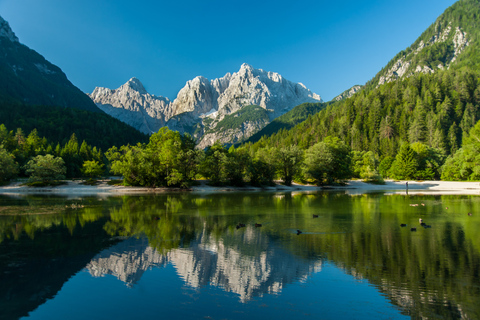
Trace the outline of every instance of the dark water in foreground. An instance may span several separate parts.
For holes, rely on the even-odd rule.
[[[90,197],[71,199],[56,197],[29,196],[20,198],[0,197],[0,319],[194,319],[399,319],[403,318],[458,319],[480,319],[480,196],[417,196],[370,194],[352,196],[340,193],[225,193],[216,195],[172,194],[100,198]],[[419,226],[419,218],[423,219],[431,228]],[[246,227],[236,228],[237,223],[243,223]]]

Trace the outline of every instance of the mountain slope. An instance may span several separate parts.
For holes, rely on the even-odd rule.
[[[243,64],[238,72],[232,74],[228,73],[222,78],[210,80],[200,76],[188,81],[184,87],[179,92],[176,99],[172,102],[167,98],[153,96],[146,92],[138,79],[133,78],[124,85],[115,90],[104,88],[96,88],[90,96],[97,106],[106,112],[146,133],[156,132],[160,127],[167,125],[170,129],[192,134],[197,140],[200,148],[206,147],[216,140],[226,143],[234,143],[245,139],[262,128],[272,120],[304,102],[320,102],[321,98],[306,88],[303,84],[290,82],[277,73],[255,69],[247,64]],[[238,117],[239,111],[248,106],[257,106],[265,112],[252,112],[242,113],[245,122],[233,121],[239,125],[228,135],[221,131],[223,127],[220,123],[227,117]],[[246,119],[245,113],[255,117]]]
[[[20,43],[6,21],[0,17],[0,75],[0,103],[8,103],[17,102],[29,105],[58,106],[63,107],[71,107],[96,112],[100,111],[88,97],[70,82],[60,68],[52,64],[39,54]]]
[[[253,143],[259,141],[263,136],[267,137],[279,131],[284,130],[288,130],[292,128],[296,125],[304,121],[309,117],[312,116],[327,107],[330,103],[304,103],[297,106],[290,111],[276,118],[261,130],[254,134],[245,142],[249,142]]]
[[[480,0],[464,0],[456,3],[442,14],[432,26],[427,29],[411,48],[418,48],[423,41],[425,47],[417,52],[411,50],[409,56],[403,52],[396,56],[362,91],[348,99],[336,102],[288,131],[281,131],[263,140],[261,146],[285,146],[294,143],[305,149],[329,136],[338,137],[355,151],[371,151],[380,159],[396,156],[400,146],[405,143],[421,143],[427,147],[435,148],[437,154],[448,155],[453,153],[461,147],[463,139],[480,118],[480,58],[476,52],[480,52],[480,47],[477,35],[480,34],[478,19],[480,15]],[[410,65],[402,76],[398,75],[380,85],[379,80],[387,75],[387,71],[399,57],[408,56]],[[434,67],[439,57],[451,57],[445,61],[444,68],[438,68],[431,72],[409,72],[427,62]],[[436,33],[435,39],[440,39],[445,35],[443,42],[433,42],[426,46],[424,39],[434,35],[432,31]],[[446,48],[452,52],[450,56],[444,54],[439,48]],[[442,159],[430,158],[431,163],[442,163]],[[454,39],[464,39],[456,44]]]
[[[464,66],[477,67],[480,65],[480,57],[477,53],[479,48],[478,42],[480,33],[479,28],[480,7],[478,0],[460,0],[449,8],[428,28],[422,34],[411,46],[397,54],[373,79],[367,83],[367,87],[373,87],[420,73],[430,74],[443,69],[456,68],[460,68]]]

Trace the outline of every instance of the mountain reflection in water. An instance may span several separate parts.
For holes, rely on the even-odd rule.
[[[69,287],[75,300],[79,298],[74,283],[87,281],[82,275],[89,276],[90,290],[101,293],[108,289],[98,277],[111,274],[125,283],[126,287],[112,277],[106,277],[120,286],[135,304],[145,301],[145,296],[133,296],[139,287],[151,289],[155,297],[162,292],[165,283],[171,285],[162,301],[164,308],[175,311],[175,303],[187,299],[178,287],[193,288],[197,294],[188,304],[193,314],[209,301],[208,294],[214,287],[237,298],[228,301],[249,317],[258,318],[264,313],[252,306],[277,299],[273,308],[280,314],[291,312],[290,303],[293,298],[299,307],[313,314],[345,315],[352,304],[360,303],[358,314],[374,316],[378,313],[396,318],[402,317],[448,319],[480,319],[480,249],[480,196],[393,195],[371,194],[352,196],[340,193],[227,193],[210,195],[180,194],[71,199],[48,197],[0,198],[2,213],[0,219],[0,319],[14,319],[35,314],[65,294],[65,287]],[[375,295],[359,296],[356,288],[374,286]],[[99,298],[106,308],[118,305],[118,301]],[[420,228],[419,217],[433,228]],[[389,303],[390,312],[377,304],[383,301]],[[164,275],[170,272],[176,273],[175,280]],[[229,317],[229,308],[218,318]],[[343,303],[343,307],[332,307],[331,303]],[[83,207],[72,206],[72,202],[81,203]],[[417,232],[410,231],[411,226],[417,226]],[[236,228],[242,222],[246,227]],[[297,236],[296,229],[304,231]]]
[[[202,231],[196,241],[190,243],[188,248],[174,249],[163,255],[148,245],[147,239],[138,239],[130,238],[99,253],[86,267],[91,274],[96,277],[108,274],[113,275],[130,286],[138,282],[145,271],[154,267],[163,267],[169,263],[173,264],[178,274],[187,284],[193,288],[209,285],[214,285],[239,295],[242,303],[256,296],[262,296],[266,293],[280,293],[285,284],[305,279],[314,272],[320,271],[322,262],[300,259],[272,243],[253,226],[248,226],[242,236],[231,235],[232,239],[237,237],[239,242],[216,240]],[[242,253],[242,241],[254,241],[255,245],[262,248],[258,255],[250,255]],[[229,247],[225,242],[236,243]]]

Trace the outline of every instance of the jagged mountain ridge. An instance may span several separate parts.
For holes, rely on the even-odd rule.
[[[420,73],[428,74],[436,72],[438,70],[448,69],[452,67],[461,67],[465,65],[479,65],[480,59],[476,53],[478,50],[478,24],[471,21],[478,21],[478,15],[480,12],[478,0],[460,0],[450,7],[446,9],[444,13],[438,17],[434,24],[427,28],[417,40],[408,48],[400,52],[371,80],[365,85],[369,87],[375,87],[398,79],[402,79]]]
[[[0,17],[0,73],[2,76],[0,79],[0,102],[7,103],[18,103],[26,105],[34,105],[68,107],[87,110],[96,112],[100,111],[86,94],[71,83],[61,69],[48,61],[37,52],[20,43],[18,39],[10,27],[7,21]]]
[[[172,102],[167,98],[155,96],[148,93],[138,79],[132,78],[126,84],[115,90],[104,88],[96,88],[90,96],[100,109],[146,133],[156,132],[160,128],[166,125],[171,129],[192,134],[199,142],[199,147],[206,147],[218,139],[224,143],[234,143],[246,138],[261,129],[272,120],[304,102],[321,102],[321,97],[306,88],[303,84],[290,82],[277,73],[255,69],[247,64],[243,64],[238,72],[232,74],[228,73],[222,78],[210,80],[200,76],[188,81],[184,87],[179,92],[176,99]],[[215,128],[228,117],[236,117],[239,111],[250,105],[258,106],[266,111],[269,119],[250,119],[227,134],[223,132],[216,132]]]
[[[278,246],[266,236],[256,239],[254,245],[270,249],[257,255],[245,255],[242,251],[242,241],[247,244],[254,239],[255,229],[248,227],[245,232],[246,234],[238,244],[234,245],[230,242],[216,239],[212,236],[203,234],[187,248],[177,248],[163,254],[150,247],[146,239],[128,239],[103,251],[93,258],[85,267],[92,276],[100,277],[106,274],[114,275],[128,286],[134,286],[141,278],[146,271],[152,268],[160,268],[170,264],[174,266],[179,276],[192,288],[197,288],[207,285],[212,285],[237,294],[242,302],[248,301],[255,297],[262,296],[267,293],[279,293],[288,284],[305,278],[314,273],[321,271],[323,260],[303,260],[293,256],[289,252]]]

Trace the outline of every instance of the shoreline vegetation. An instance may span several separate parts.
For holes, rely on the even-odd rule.
[[[391,194],[407,194],[406,183],[408,182],[408,195],[423,194],[453,194],[480,195],[480,182],[458,181],[405,181],[385,180],[385,184],[381,185],[367,183],[360,180],[348,180],[344,186],[325,186],[303,185],[294,183],[290,186],[283,185],[278,182],[273,186],[267,187],[259,187],[247,186],[243,187],[227,186],[209,186],[207,180],[199,180],[196,185],[186,189],[176,188],[161,188],[135,187],[111,184],[109,183],[112,179],[99,180],[98,185],[90,185],[84,184],[85,180],[64,180],[65,183],[57,186],[41,187],[33,187],[25,185],[23,181],[12,182],[6,185],[0,186],[0,195],[45,194],[63,195],[70,196],[105,195],[146,194],[177,192],[212,193],[231,192],[261,192],[259,191],[288,192],[344,191],[348,194],[359,194],[375,192],[383,192]]]

